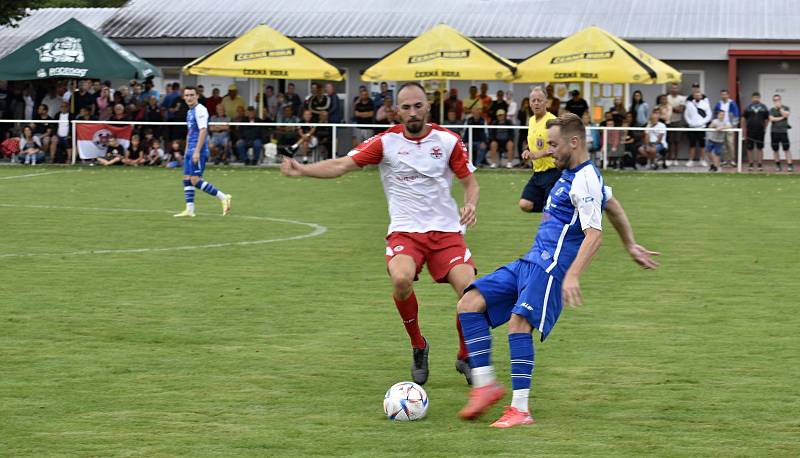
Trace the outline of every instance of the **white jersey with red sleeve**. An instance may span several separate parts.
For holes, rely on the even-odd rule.
[[[466,148],[458,135],[436,124],[429,124],[431,130],[427,136],[417,139],[406,138],[402,124],[395,126],[365,141],[348,154],[361,167],[370,164],[378,164],[391,218],[388,232],[408,232],[421,233],[433,231],[448,232],[461,232],[460,217],[457,205],[451,194],[452,177],[464,178],[470,175],[475,169],[469,162]]]

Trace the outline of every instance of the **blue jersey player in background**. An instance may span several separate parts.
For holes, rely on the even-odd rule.
[[[533,329],[538,329],[543,341],[555,325],[564,303],[572,308],[583,303],[578,278],[588,266],[600,246],[602,235],[601,219],[604,209],[632,258],[644,268],[657,268],[652,256],[658,255],[635,243],[631,227],[620,204],[611,195],[611,189],[603,185],[603,178],[590,159],[585,144],[585,129],[580,117],[569,113],[547,122],[549,150],[563,173],[550,192],[533,246],[524,257],[501,268],[471,284],[458,304],[458,312],[469,354],[473,383],[469,401],[459,414],[464,419],[475,419],[503,397],[505,389],[496,381],[491,360],[491,329],[509,321],[509,339],[513,393],[512,403],[492,426],[504,428],[535,422],[529,412],[528,400],[534,364]]]
[[[208,139],[208,124],[209,116],[206,107],[199,104],[196,88],[189,86],[184,88],[184,98],[189,108],[187,115],[188,132],[186,142],[186,152],[184,156],[184,170],[183,183],[186,206],[185,210],[173,216],[178,217],[194,217],[194,191],[195,187],[221,200],[224,216],[230,212],[232,196],[224,193],[202,179],[206,163],[209,156]]]

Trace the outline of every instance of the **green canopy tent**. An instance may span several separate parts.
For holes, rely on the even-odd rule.
[[[141,79],[152,76],[159,76],[158,69],[146,61],[77,20],[72,18],[24,45],[12,53],[0,60],[0,80],[34,80],[52,78],[66,78]]]

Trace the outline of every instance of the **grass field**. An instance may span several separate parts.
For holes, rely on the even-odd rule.
[[[170,214],[183,206],[178,173],[161,169],[81,169],[4,167],[0,169],[0,427],[0,456],[194,457],[281,456],[800,456],[800,357],[797,242],[800,225],[800,179],[787,176],[640,174],[605,174],[626,209],[641,243],[663,252],[659,271],[641,271],[627,258],[609,224],[602,250],[582,280],[585,306],[565,312],[546,344],[537,344],[533,392],[536,425],[500,431],[487,427],[502,412],[499,405],[477,423],[465,423],[455,418],[468,389],[453,367],[456,345],[453,291],[423,276],[417,286],[423,331],[432,345],[429,418],[412,424],[386,421],[380,404],[389,385],[409,378],[410,349],[392,300],[384,262],[386,204],[376,171],[357,172],[333,181],[285,179],[274,170],[210,169],[207,179],[234,196],[234,214],[222,219],[217,201],[198,193],[198,218],[176,221]],[[517,211],[516,202],[526,173],[496,172],[477,175],[482,189],[478,225],[466,236],[480,270],[484,274],[526,252],[539,219]],[[509,386],[506,329],[495,329],[495,361],[502,381]]]

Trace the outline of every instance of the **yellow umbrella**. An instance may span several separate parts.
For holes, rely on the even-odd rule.
[[[364,71],[361,80],[375,82],[389,80],[399,81],[422,80],[509,80],[513,78],[515,69],[514,63],[496,54],[484,46],[445,24],[439,24],[395,50]]]
[[[183,67],[184,73],[191,75],[242,77],[268,79],[306,79],[340,81],[344,79],[344,72],[323,58],[267,25],[261,24],[239,37],[223,45],[212,52],[198,58]],[[263,111],[261,91],[263,91],[259,83],[258,99],[259,113]]]
[[[660,84],[680,81],[681,73],[672,67],[640,50],[629,43],[597,27],[589,27],[537,53],[518,64],[515,82],[564,82],[587,81],[607,83],[625,83]]]
[[[196,59],[182,68],[185,73],[191,75],[199,75],[283,79],[312,79],[340,81],[344,78],[343,72],[328,61],[267,25],[261,24],[210,53]]]

